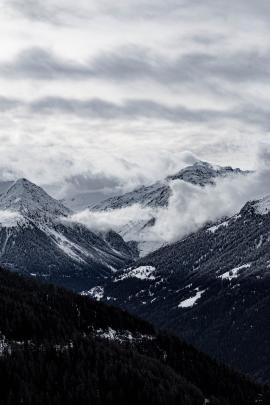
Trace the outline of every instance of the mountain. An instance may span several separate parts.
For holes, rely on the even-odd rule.
[[[204,228],[181,241],[162,248],[141,259],[115,276],[106,284],[100,287],[99,298],[113,303],[151,321],[157,326],[166,328],[183,337],[189,342],[218,359],[254,377],[261,382],[270,382],[270,352],[269,348],[270,332],[269,322],[270,306],[270,196],[261,200],[248,202],[238,214],[227,220]],[[94,295],[95,289],[88,293]]]
[[[173,404],[198,405],[224,405],[269,404],[269,388],[260,386],[230,369],[217,363],[177,338],[166,333],[158,331],[151,325],[120,310],[72,293],[51,285],[39,284],[35,280],[22,277],[4,270],[0,270],[0,328],[1,332],[0,347],[0,404],[7,405],[27,404],[32,405],[62,405],[85,404],[108,405],[119,404],[134,405],[139,403],[153,405]]]
[[[112,246],[109,239],[92,232],[84,226],[70,221],[69,217],[71,210],[67,208],[60,202],[52,198],[41,188],[25,179],[19,179],[10,185],[8,189],[0,195],[0,263],[7,268],[65,285],[74,288],[87,288],[106,277],[126,263],[130,263],[133,259],[134,253],[125,243],[119,235],[113,236],[123,243],[118,242],[118,247]]]
[[[144,256],[164,245],[164,241],[157,240],[153,240],[149,236],[149,230],[155,223],[155,214],[154,210],[158,208],[164,208],[168,206],[169,200],[172,194],[171,183],[176,180],[180,180],[202,187],[210,184],[214,185],[218,178],[224,178],[230,176],[248,175],[250,171],[243,171],[238,168],[234,169],[230,167],[223,167],[215,165],[202,161],[196,161],[193,165],[185,167],[177,173],[149,186],[142,186],[133,191],[120,196],[112,197],[88,207],[93,211],[108,211],[116,209],[120,209],[130,207],[135,204],[137,204],[144,208],[153,209],[151,217],[147,219],[137,219],[128,221],[122,228],[117,230],[126,242],[136,242],[140,256]]]
[[[88,207],[93,210],[106,210],[123,208],[135,204],[139,204],[144,207],[162,207],[167,206],[171,195],[170,183],[174,180],[182,180],[195,185],[204,186],[208,184],[214,184],[217,178],[225,177],[235,175],[244,175],[250,173],[249,171],[243,171],[238,168],[234,169],[230,167],[224,167],[210,164],[210,163],[202,161],[197,161],[192,165],[185,167],[177,173],[168,177],[161,181],[148,186],[142,186],[131,192],[118,196],[112,197]]]
[[[22,178],[14,182],[0,197],[0,210],[9,210],[17,212],[24,216],[35,220],[40,218],[44,220],[51,219],[62,216],[66,217],[72,212],[60,202],[51,197],[41,188],[24,178]]]

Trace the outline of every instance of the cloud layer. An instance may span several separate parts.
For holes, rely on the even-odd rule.
[[[119,188],[126,189],[161,178],[181,168],[183,151],[189,150],[206,160],[216,163],[253,168],[257,167],[256,154],[261,142],[269,142],[269,125],[270,31],[268,22],[269,2],[265,0],[227,0],[215,1],[159,0],[120,0],[116,5],[108,0],[91,1],[51,0],[3,0],[0,5],[0,89],[0,172],[3,178],[23,176],[41,184],[63,190],[75,178],[88,179],[89,184],[104,178],[104,188],[109,177]]]
[[[170,183],[172,194],[170,198],[168,207],[164,208],[159,208],[143,207],[137,204],[124,208],[98,212],[87,210],[78,213],[72,216],[69,220],[82,223],[93,230],[104,232],[112,229],[124,235],[128,232],[128,240],[146,241],[157,242],[161,244],[175,242],[198,230],[205,225],[219,220],[226,217],[230,217],[239,211],[247,201],[256,200],[270,194],[270,170],[268,164],[268,168],[263,167],[258,172],[243,176],[235,176],[228,178],[222,178],[217,180],[216,185],[209,185],[202,187],[191,184],[181,180],[175,180]],[[143,227],[151,218],[155,218],[155,224],[151,227]],[[132,228],[133,236],[128,230]]]

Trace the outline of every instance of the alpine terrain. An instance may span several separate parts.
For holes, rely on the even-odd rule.
[[[270,351],[269,347],[270,331],[269,323],[270,309],[270,196],[260,200],[248,202],[238,214],[222,222],[206,227],[178,242],[162,248],[137,261],[134,265],[125,269],[104,286],[100,286],[98,299],[111,300],[115,304],[151,321],[156,325],[173,331],[206,352],[232,366],[251,375],[261,382],[270,382]],[[95,295],[98,289],[93,289],[90,294]]]
[[[148,229],[155,224],[155,209],[167,207],[172,194],[171,185],[174,180],[181,180],[199,186],[203,187],[210,184],[214,185],[218,179],[233,176],[246,175],[250,173],[249,171],[243,171],[238,168],[234,169],[230,166],[224,167],[215,165],[202,161],[196,161],[195,163],[182,169],[178,172],[158,182],[148,186],[142,186],[133,191],[120,196],[112,197],[98,203],[89,206],[88,208],[93,211],[108,211],[130,207],[136,204],[143,208],[153,208],[153,213],[150,219],[144,220],[139,218],[126,224],[118,231],[125,241],[129,242],[133,241],[137,243],[140,256],[144,256],[148,253],[157,249],[162,246],[162,242],[155,240],[149,240],[148,236],[144,241],[145,232],[147,234]]]
[[[0,196],[0,263],[6,268],[48,280],[74,288],[86,288],[107,277],[119,268],[133,259],[134,253],[130,247],[122,240],[121,236],[111,232],[103,236],[92,232],[84,226],[70,221],[69,216],[72,212],[60,202],[52,198],[42,189],[26,179],[20,179],[6,186]]]

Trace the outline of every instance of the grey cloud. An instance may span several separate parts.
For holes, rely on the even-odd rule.
[[[20,102],[18,100],[11,98],[4,97],[0,96],[0,111],[4,112],[8,110],[11,110],[15,108],[20,105]]]
[[[111,0],[101,0],[97,1],[93,0],[89,3],[80,1],[76,3],[67,0],[55,2],[50,0],[46,2],[39,0],[5,0],[6,5],[15,10],[27,18],[34,21],[39,20],[51,23],[65,23],[76,16],[82,19],[89,19],[93,17],[93,7],[90,6],[95,4],[95,15],[101,14],[100,13],[118,18],[131,18],[163,19],[167,17],[176,18],[184,12],[194,14],[195,9],[198,17],[206,13],[225,15],[232,15],[236,12],[240,12],[244,15],[251,15],[266,19],[270,9],[269,0],[258,0],[255,2],[252,0],[239,0],[236,2],[233,0],[222,0],[218,1],[208,0],[202,2],[198,0],[157,0],[153,1],[145,0],[128,0],[120,1],[112,6]]]
[[[84,208],[91,203],[94,203],[114,195],[118,192],[121,193],[123,186],[116,177],[111,176],[111,177],[101,173],[97,174],[86,172],[78,175],[70,176],[60,182],[60,184],[50,185],[45,186],[46,190],[58,199],[62,199],[73,209],[77,210],[81,208]]]
[[[128,100],[121,104],[112,103],[99,99],[92,99],[84,101],[73,99],[68,99],[48,97],[31,103],[31,107],[32,111],[40,113],[54,113],[52,112],[72,113],[80,116],[89,117],[111,119],[123,119],[148,118],[163,119],[176,122],[181,121],[189,121],[202,122],[223,117],[227,117],[229,114],[225,112],[217,112],[213,110],[194,110],[183,107],[171,107],[155,102],[143,99],[139,100]]]
[[[0,73],[4,76],[35,79],[63,79],[68,78],[72,79],[77,78],[82,78],[91,76],[91,70],[86,66],[81,65],[66,61],[63,61],[55,56],[50,52],[40,48],[30,48],[20,53],[14,60],[9,63],[3,63],[0,67]]]
[[[167,106],[163,104],[143,99],[139,100],[128,100],[121,104],[109,102],[99,99],[92,99],[84,101],[76,99],[68,99],[48,97],[31,103],[30,107],[33,112],[46,114],[62,112],[90,118],[115,119],[132,119],[141,118],[160,119],[175,122],[207,122],[215,120],[233,119],[258,125],[270,130],[270,113],[269,109],[260,107],[250,104],[245,104],[241,105],[237,108],[225,110],[197,109],[189,109],[183,106]]]
[[[150,19],[171,16],[175,16],[176,13],[181,12],[185,9],[190,7],[189,2],[185,0],[168,0],[165,2],[161,0],[155,0],[153,3],[148,0],[128,0],[120,1],[116,4],[112,4],[110,0],[93,0],[90,2],[79,2],[75,3],[67,0],[55,2],[50,0],[46,2],[39,0],[6,0],[6,5],[30,20],[39,21],[43,21],[54,24],[65,24],[74,18],[84,19],[90,19],[101,14],[113,17],[119,19],[126,19],[145,18]],[[199,4],[198,0],[193,0],[195,6]]]
[[[100,191],[105,189],[108,190],[112,190],[122,186],[121,185],[118,178],[112,177],[108,177],[103,174],[99,174],[87,173],[86,174],[82,174],[70,177],[66,179],[67,186],[72,189],[82,192],[91,190],[92,192],[96,191]]]
[[[0,75],[15,78],[44,79],[48,80],[63,79],[67,79],[74,80],[74,79],[105,78],[117,80],[126,80],[152,76],[155,77],[159,62],[157,60],[155,64],[147,58],[147,50],[141,49],[135,47],[128,51],[123,49],[116,53],[102,55],[96,58],[92,63],[84,64],[80,64],[66,60],[62,60],[47,50],[35,47],[23,51],[17,55],[15,59],[7,63],[0,64]],[[122,56],[123,52],[127,55]]]
[[[111,81],[123,82],[133,80],[151,80],[167,86],[187,83],[211,86],[211,82],[217,87],[216,79],[221,80],[220,86],[222,87],[222,81],[235,82],[261,82],[270,78],[270,59],[269,54],[248,51],[239,53],[213,55],[208,53],[190,53],[170,61],[163,54],[153,54],[147,49],[135,47],[130,47],[115,52],[102,54],[92,61],[84,64],[60,59],[48,51],[40,48],[33,48],[22,51],[12,62],[0,64],[0,75],[7,77],[46,80],[66,79],[71,80],[86,80],[99,78]]]
[[[42,114],[46,115],[57,114],[71,114],[85,119],[126,120],[144,119],[165,120],[173,122],[207,123],[222,120],[233,120],[240,121],[262,127],[268,131],[270,128],[270,112],[269,108],[252,104],[240,104],[238,108],[224,110],[204,109],[191,109],[181,105],[170,106],[145,99],[125,100],[121,103],[115,103],[96,98],[86,100],[62,98],[63,97],[47,97],[38,99],[29,103],[22,100],[3,98],[0,97],[0,111],[10,110],[21,107],[32,114]]]
[[[169,62],[166,56],[158,55],[154,55],[146,50],[137,51],[131,48],[130,52],[121,52],[108,55],[103,55],[96,59],[93,65],[93,72],[95,75],[116,80],[123,80],[148,78],[164,84],[172,83],[197,82],[202,82],[218,78],[224,80],[240,82],[252,80],[263,80],[270,77],[270,70],[269,66],[270,59],[269,54],[260,54],[252,51],[245,51],[236,53],[226,54],[192,53],[186,54]]]
[[[20,13],[29,18],[35,20],[51,20],[53,16],[53,11],[48,7],[48,3],[47,2],[43,2],[39,0],[29,0],[25,1],[19,0],[8,0],[7,2],[6,0],[6,5],[11,7],[16,10]]]
[[[62,5],[61,7],[60,2],[56,3],[49,0],[45,2],[41,0],[6,0],[5,4],[9,9],[13,10],[17,13],[32,21],[39,21],[48,23],[56,25],[67,25],[70,18],[75,16],[77,11],[78,13],[79,8],[77,7],[70,8],[65,6],[62,1]]]

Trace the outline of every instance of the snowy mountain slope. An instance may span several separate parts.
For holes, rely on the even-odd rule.
[[[60,216],[66,216],[72,212],[60,202],[51,197],[41,188],[26,179],[22,178],[14,182],[0,197],[0,210],[8,210],[20,212],[21,214],[33,219],[43,218],[44,219],[54,218]]]
[[[103,237],[92,232],[83,225],[70,222],[68,216],[72,212],[60,202],[49,196],[44,190],[25,179],[19,179],[10,186],[0,197],[0,263],[7,268],[30,274],[76,288],[80,285],[87,288],[102,278],[107,277],[114,271],[132,260],[134,253],[125,243],[120,236],[112,233],[111,238],[118,238],[118,246]]]
[[[206,162],[199,161],[181,170],[178,173],[152,185],[148,186],[143,186],[133,191],[120,196],[113,197],[105,200],[99,203],[89,207],[93,211],[110,211],[116,209],[126,208],[136,204],[144,208],[167,208],[172,192],[170,185],[173,180],[181,180],[202,187],[208,184],[214,184],[218,178],[223,178],[229,176],[234,176],[245,175],[251,172],[229,167],[214,166]],[[153,213],[151,219],[139,219],[131,220],[117,230],[126,242],[136,241],[141,258],[142,257],[159,248],[165,245],[164,241],[159,240],[149,237],[149,228],[155,224],[155,214]]]
[[[222,223],[201,230],[191,235],[184,240],[160,249],[139,260],[131,267],[119,273],[103,287],[103,300],[109,299],[118,305],[154,322],[158,326],[169,328],[203,350],[264,382],[270,382],[270,353],[269,349],[270,329],[269,325],[270,307],[270,198],[247,203],[238,214]],[[152,268],[151,275],[143,278],[136,277],[138,270]]]
[[[215,184],[215,179],[219,177],[226,177],[231,175],[235,175],[251,173],[248,171],[243,171],[238,168],[233,169],[233,168],[229,166],[221,167],[223,166],[213,165],[209,164],[208,162],[198,161],[192,165],[185,168],[181,170],[177,173],[167,178],[169,180],[175,180],[179,179],[196,185],[204,186],[208,184]]]
[[[133,191],[120,196],[112,197],[90,207],[89,208],[93,210],[106,210],[126,207],[135,204],[139,204],[145,207],[163,207],[168,205],[169,198],[171,194],[171,190],[169,185],[172,180],[182,180],[197,185],[203,186],[207,184],[214,184],[216,179],[219,177],[224,177],[232,175],[246,174],[251,172],[241,170],[238,168],[234,169],[229,167],[214,166],[206,162],[199,161],[191,165],[186,167],[175,174],[161,181],[149,186],[142,186]]]

